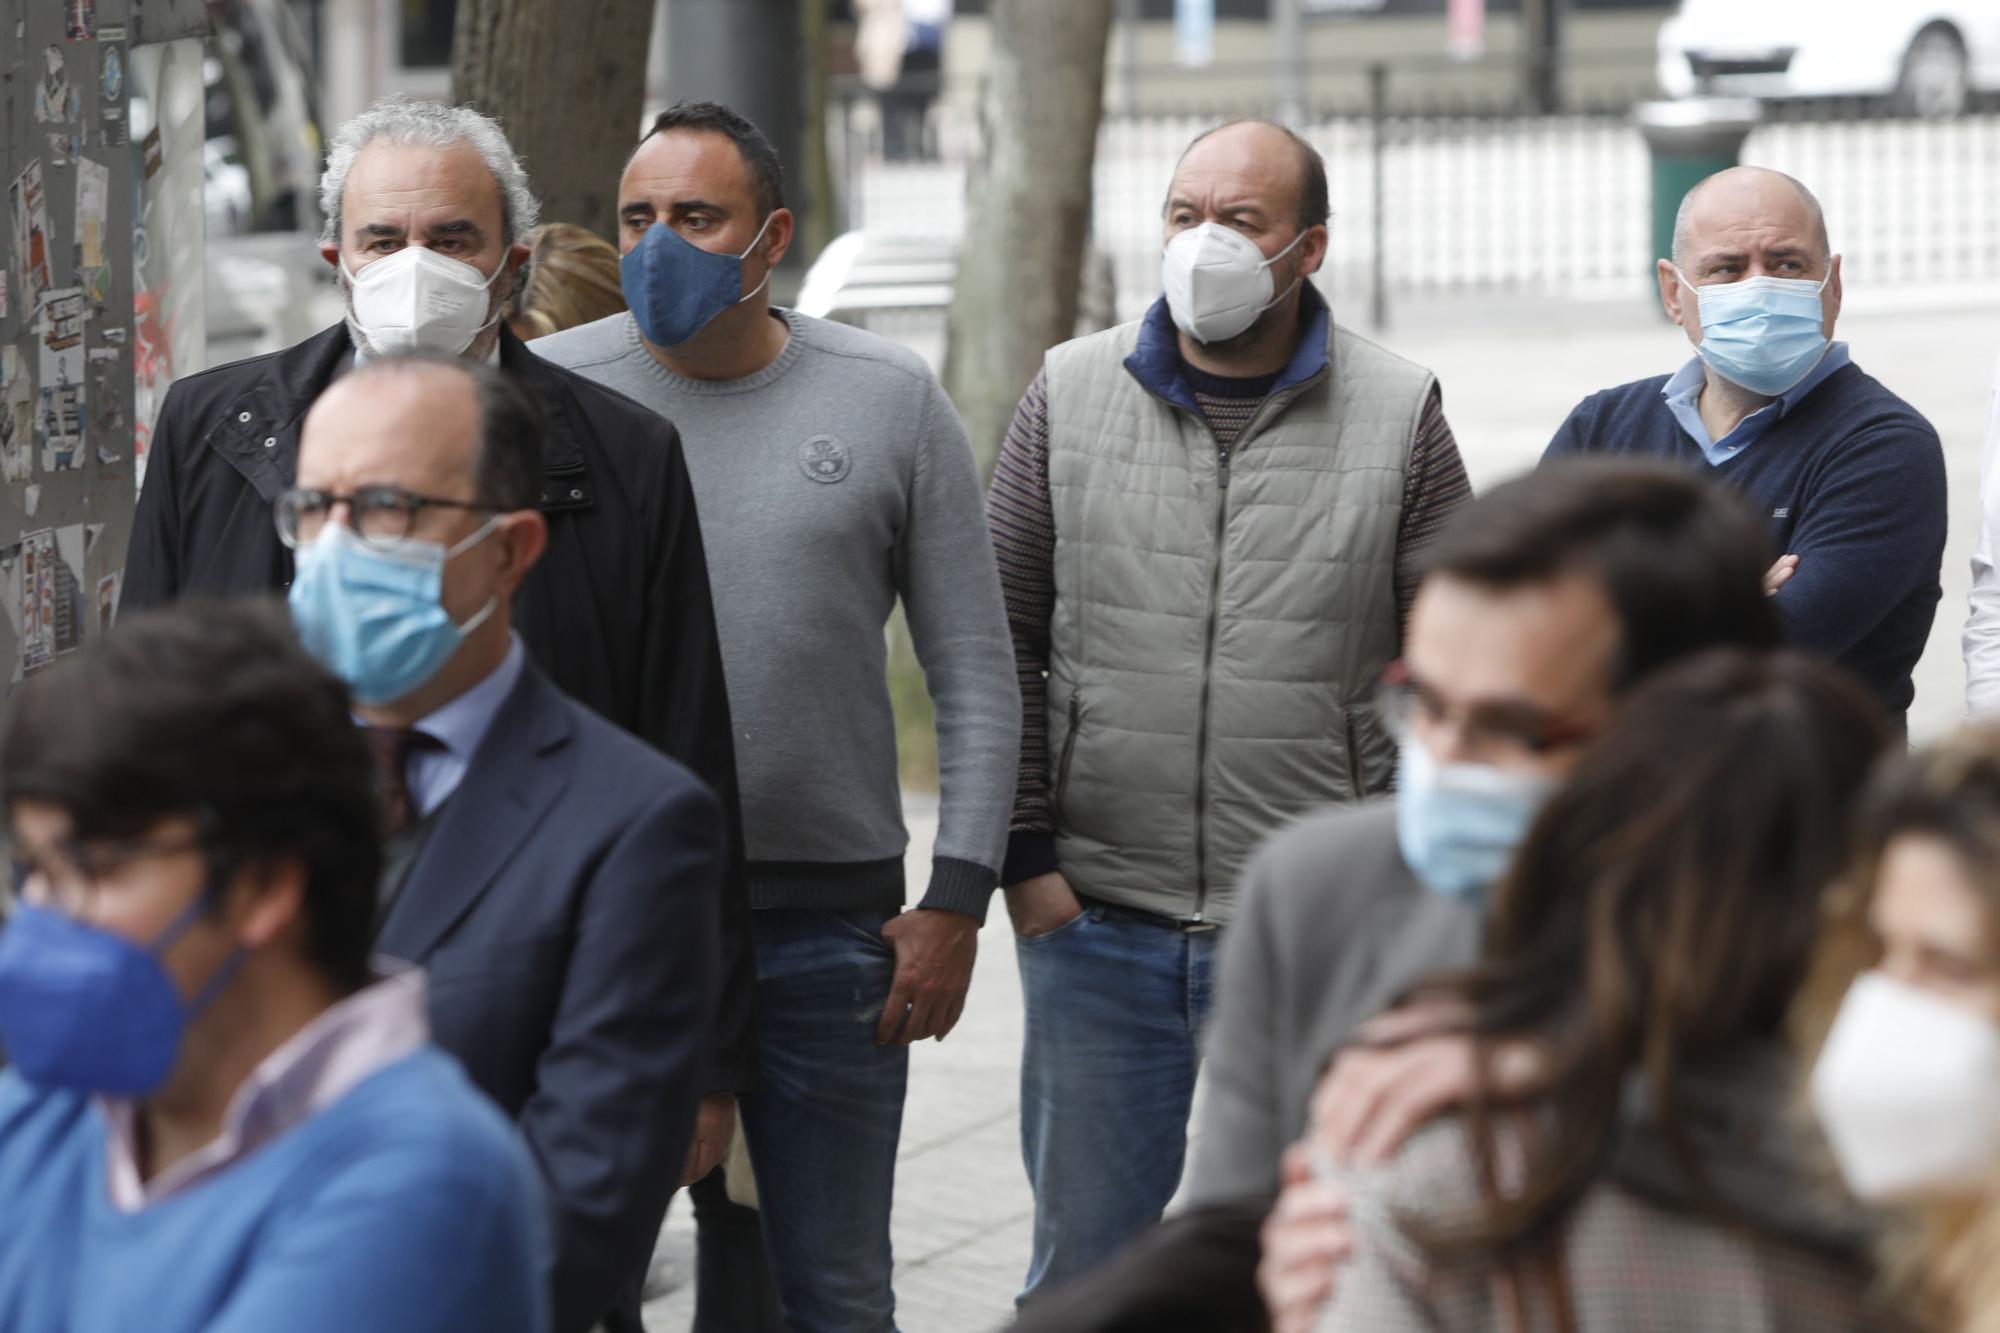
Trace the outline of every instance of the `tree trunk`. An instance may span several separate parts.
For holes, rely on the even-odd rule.
[[[453,49],[451,96],[497,118],[524,161],[546,220],[579,223],[610,239],[615,237],[617,182],[625,160],[640,135],[654,0],[458,0]]]
[[[827,114],[830,98],[827,23],[828,0],[801,0],[800,35],[801,58],[804,64],[802,121],[801,170],[804,185],[800,240],[794,246],[801,267],[810,265],[835,236],[836,213],[828,135]]]
[[[1105,58],[1114,0],[995,0],[991,8],[992,55],[979,106],[984,147],[968,181],[967,220],[948,320],[944,383],[959,410],[984,473],[990,473],[1008,422],[1048,348],[1074,335],[1084,257],[1090,238],[1093,167],[1102,100]]]

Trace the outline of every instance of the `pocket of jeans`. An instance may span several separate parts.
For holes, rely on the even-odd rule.
[[[1022,935],[1015,931],[1015,938],[1018,943],[1033,945],[1037,945],[1074,932],[1087,920],[1093,917],[1096,910],[1086,907],[1074,917],[1053,929],[1032,935]]]
[[[844,932],[882,952],[893,954],[893,946],[881,936],[879,927],[867,924],[855,918],[864,918],[871,923],[880,913],[854,913],[833,911],[829,914]]]

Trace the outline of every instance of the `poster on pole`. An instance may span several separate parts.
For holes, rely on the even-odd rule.
[[[85,294],[81,289],[71,288],[47,293],[42,313],[39,386],[41,395],[41,465],[44,472],[79,469],[84,465],[85,356],[84,351]]]
[[[20,298],[25,311],[37,307],[44,293],[52,284],[48,223],[41,161],[34,158],[13,182],[9,190]]]

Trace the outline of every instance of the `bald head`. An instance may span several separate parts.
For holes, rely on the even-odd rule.
[[[1176,197],[1188,198],[1221,185],[1238,196],[1256,198],[1272,222],[1284,221],[1299,231],[1326,224],[1330,211],[1325,165],[1318,151],[1287,127],[1263,120],[1242,120],[1227,123],[1197,136],[1181,156],[1169,192],[1167,211],[1171,214]]]
[[[340,491],[359,485],[386,485],[447,499],[477,501],[504,510],[532,509],[539,501],[542,443],[548,426],[540,408],[511,379],[482,363],[422,354],[375,358],[335,382],[317,401],[305,421],[300,446],[300,476],[325,473],[325,478],[300,483]]]
[[[1677,212],[1672,245],[1672,263],[1693,277],[1693,272],[1713,250],[1741,251],[1751,238],[1782,239],[1808,250],[1814,268],[1822,271],[1832,252],[1823,210],[1818,200],[1800,181],[1783,173],[1760,167],[1738,166],[1707,177],[1685,195]]]

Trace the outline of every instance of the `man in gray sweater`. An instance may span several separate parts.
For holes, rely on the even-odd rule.
[[[765,287],[793,237],[776,154],[756,126],[714,103],[682,103],[662,114],[625,169],[619,195],[623,288],[631,311],[534,342],[535,352],[667,415],[680,429],[709,547],[716,616],[735,726],[759,978],[760,1085],[741,1105],[763,1213],[763,1232],[787,1324],[829,1333],[882,1333],[893,1328],[889,1213],[910,1043],[950,1033],[965,1001],[980,925],[999,877],[1016,772],[1020,707],[999,583],[969,441],[942,389],[917,356],[879,337],[770,306]],[[941,809],[930,883],[916,911],[903,911],[905,845],[883,628],[900,596],[937,716]]]

